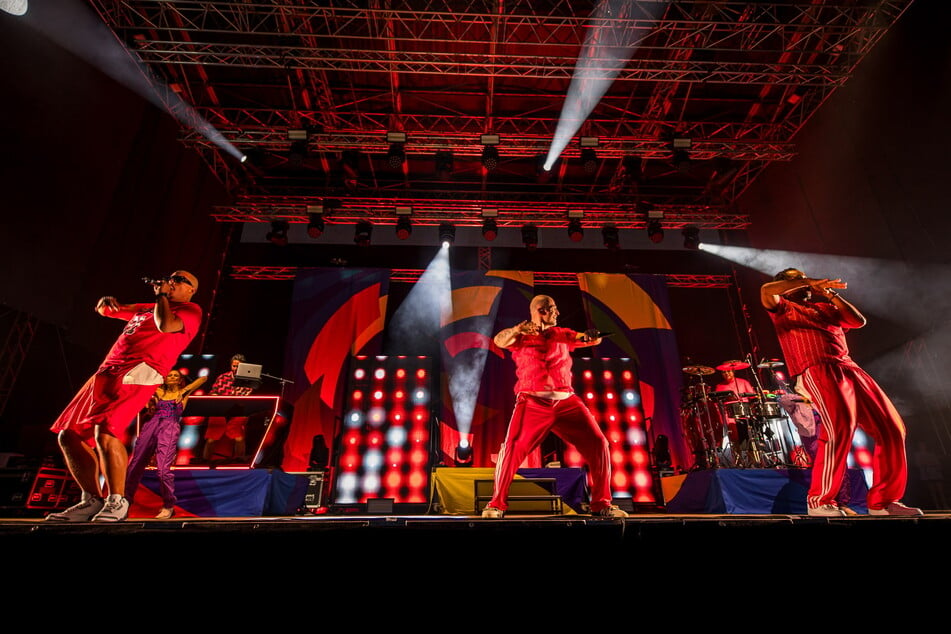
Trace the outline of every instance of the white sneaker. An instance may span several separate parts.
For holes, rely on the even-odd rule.
[[[868,509],[868,514],[871,515],[881,516],[885,515],[892,516],[920,516],[924,514],[921,509],[913,507],[909,507],[899,502],[891,502],[883,509]]]
[[[83,493],[80,502],[60,512],[48,514],[44,520],[51,521],[80,522],[91,521],[95,515],[101,511],[105,503],[103,499]]]
[[[101,511],[93,517],[91,521],[96,522],[120,522],[126,520],[130,506],[128,501],[123,497],[117,494],[114,494],[107,497]]]
[[[497,519],[503,518],[504,512],[500,509],[494,507],[490,507],[486,506],[482,512],[482,518]]]
[[[808,508],[808,516],[831,517],[841,517],[847,514],[837,506],[833,504],[826,504],[813,508]]]
[[[615,505],[611,505],[593,514],[599,517],[618,518],[622,518],[629,517],[629,514]]]

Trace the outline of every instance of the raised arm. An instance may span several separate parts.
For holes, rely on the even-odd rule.
[[[169,282],[164,279],[160,286],[156,286],[156,297],[155,308],[153,312],[153,316],[156,327],[160,332],[167,333],[183,332],[185,326],[183,321],[172,311],[168,294],[171,289]]]
[[[512,327],[502,330],[494,336],[493,341],[496,346],[504,349],[509,347],[515,343],[522,334],[536,334],[540,331],[538,325],[529,320],[526,320]]]
[[[183,392],[183,396],[188,396],[195,390],[202,385],[207,381],[207,376],[200,376],[194,381],[190,383],[184,388]]]
[[[95,307],[96,312],[103,316],[120,319],[129,319],[135,314],[136,308],[136,304],[121,304],[114,296],[104,296],[99,299]]]
[[[181,401],[183,405],[187,403],[187,399],[192,392],[202,385],[207,381],[207,376],[201,376],[194,381],[188,384],[184,389],[181,396]]]

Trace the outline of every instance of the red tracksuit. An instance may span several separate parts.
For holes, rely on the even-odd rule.
[[[515,391],[517,395],[516,404],[497,460],[495,472],[494,495],[488,506],[506,510],[509,487],[519,466],[530,452],[541,443],[549,431],[576,447],[589,467],[590,509],[594,514],[611,505],[609,443],[593,415],[573,390],[571,373],[572,359],[569,352],[577,347],[576,332],[568,328],[551,327],[536,335],[522,335],[509,349],[516,364],[517,381]],[[536,395],[543,394],[550,395],[554,392],[570,393],[569,397],[559,400]]]
[[[818,444],[807,501],[810,508],[834,503],[847,468],[847,461],[856,427],[860,427],[874,440],[873,469],[873,482],[867,497],[868,509],[880,509],[903,498],[907,481],[907,466],[905,448],[905,426],[900,415],[881,387],[851,359],[839,311],[829,303],[819,302],[802,304],[782,298],[775,309],[769,312],[785,357],[789,374],[798,377],[820,416]]]

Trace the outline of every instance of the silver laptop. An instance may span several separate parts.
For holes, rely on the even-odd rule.
[[[236,379],[257,380],[261,380],[262,370],[262,365],[243,363],[239,363],[236,372],[235,377]]]

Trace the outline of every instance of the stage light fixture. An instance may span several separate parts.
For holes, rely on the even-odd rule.
[[[440,223],[438,231],[439,239],[440,244],[450,246],[454,243],[455,235],[455,226],[450,223],[443,222],[445,223]]]
[[[484,147],[482,154],[481,161],[486,170],[490,171],[494,170],[498,166],[499,154],[497,147],[490,145]]]
[[[288,140],[295,141],[307,141],[309,135],[307,129],[288,129],[287,134]]]
[[[473,448],[467,441],[461,441],[454,451],[454,462],[456,467],[471,467],[473,463]]]
[[[354,241],[358,246],[365,247],[370,245],[373,229],[373,225],[367,221],[359,221],[355,228]]]
[[[602,235],[604,246],[611,250],[616,250],[620,248],[619,239],[619,230],[614,224],[607,224],[602,227]]]
[[[545,184],[549,181],[554,169],[554,164],[551,169],[546,169],[545,164],[547,160],[547,156],[544,154],[539,154],[535,156],[536,168],[536,180],[538,184]]]
[[[394,169],[400,168],[403,164],[405,160],[405,153],[403,143],[391,143],[387,155],[387,160],[390,167]]]
[[[526,249],[533,250],[537,248],[538,244],[538,229],[536,225],[532,224],[526,224],[521,229],[522,242]]]
[[[483,219],[482,232],[483,238],[488,241],[494,241],[498,234],[498,226],[495,218],[489,217]]]
[[[684,227],[682,231],[683,241],[683,245],[685,249],[695,250],[699,249],[700,239],[699,235],[700,229],[695,225],[689,225]]]
[[[279,246],[286,246],[288,243],[288,239],[287,232],[289,228],[289,223],[284,220],[273,220],[271,223],[271,231],[267,233],[266,238],[272,243]]]
[[[325,229],[325,222],[323,218],[323,206],[308,206],[308,216],[309,220],[307,230],[308,236],[315,239],[321,236]]]
[[[569,219],[568,228],[568,234],[570,239],[574,242],[580,242],[583,238],[583,227],[580,219],[576,218]]]
[[[446,181],[451,177],[454,167],[454,157],[452,151],[440,150],[435,153],[435,168],[437,177],[441,180]]]
[[[647,233],[650,240],[655,244],[663,242],[664,237],[664,232],[661,221],[657,219],[648,220],[647,229]]]
[[[596,172],[598,167],[598,159],[597,154],[594,148],[599,147],[599,137],[583,136],[579,140],[579,146],[581,147],[580,158],[583,169],[588,174],[592,174]]]
[[[409,238],[412,233],[412,223],[409,215],[402,215],[397,218],[395,230],[397,238],[401,240],[405,240]]]

